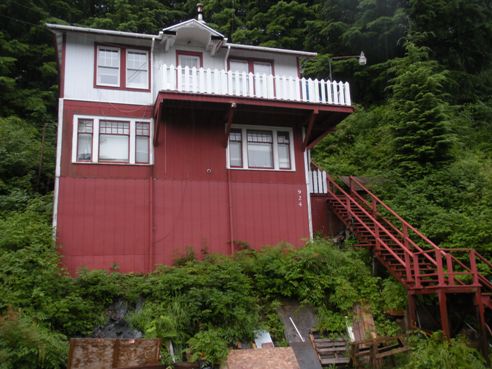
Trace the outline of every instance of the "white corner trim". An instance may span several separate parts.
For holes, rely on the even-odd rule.
[[[311,203],[310,180],[309,172],[310,166],[310,150],[306,149],[304,151],[305,179],[306,177],[306,197],[308,212],[308,224],[309,228],[310,240],[313,240],[313,233],[312,214]],[[305,133],[305,129],[303,126],[303,141],[304,139]]]
[[[58,105],[57,135],[56,156],[55,179],[54,193],[53,210],[53,218],[52,222],[53,232],[53,238],[56,239],[56,232],[58,211],[59,187],[59,181],[61,173],[61,154],[62,148],[63,126],[63,120],[64,102],[64,98],[59,98]]]

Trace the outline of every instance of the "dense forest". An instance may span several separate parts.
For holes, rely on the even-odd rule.
[[[272,315],[279,298],[295,298],[318,306],[326,326],[344,327],[341,318],[358,298],[367,297],[375,307],[400,302],[383,300],[398,287],[356,271],[364,270],[351,256],[315,247],[299,253],[282,249],[238,257],[237,263],[213,257],[203,264],[191,261],[179,269],[164,269],[147,278],[84,271],[79,278],[69,279],[59,266],[59,258],[52,240],[51,220],[56,138],[58,75],[53,38],[44,24],[48,22],[157,34],[161,28],[196,16],[196,1],[146,0],[4,0],[0,1],[0,207],[0,368],[64,368],[67,337],[88,335],[101,320],[105,309],[116,297],[136,301],[140,290],[150,302],[132,320],[145,335],[172,339],[198,351],[209,342],[220,342],[207,358],[218,362],[228,343],[247,337],[254,327],[262,324],[275,333],[279,326]],[[492,258],[492,47],[492,2],[483,0],[313,0],[302,1],[205,0],[205,20],[233,42],[315,51],[320,55],[302,63],[304,76],[327,78],[329,57],[365,52],[369,63],[361,67],[356,60],[333,61],[333,78],[350,81],[357,110],[317,147],[313,155],[317,164],[332,174],[365,176],[373,190],[436,243],[448,247],[471,247]],[[429,342],[419,345],[419,356],[430,358],[426,365],[414,360],[404,364],[408,368],[481,368],[483,363],[459,344],[445,343],[449,362],[431,361],[444,346]],[[331,275],[338,273],[338,281],[314,280],[313,275]],[[382,331],[392,332],[391,324],[376,316]],[[341,269],[331,260],[345,260],[347,267]],[[265,270],[276,273],[277,279],[265,279]],[[174,291],[165,290],[166,281],[177,285]],[[256,306],[251,314],[244,313],[247,306]],[[210,304],[205,312],[196,303]],[[227,286],[225,293],[214,279]]]

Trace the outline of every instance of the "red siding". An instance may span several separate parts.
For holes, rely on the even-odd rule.
[[[335,237],[339,233],[344,230],[344,226],[342,222],[337,218],[328,206],[327,201],[327,195],[311,195],[311,207],[313,230],[313,234],[319,234],[323,236],[331,237]]]
[[[71,164],[72,124],[73,114],[101,115],[150,118],[151,107],[125,106],[71,102],[65,102],[62,163],[62,177],[60,183],[57,238],[63,248],[64,262],[72,273],[82,266],[107,269],[116,263],[123,272],[146,272],[152,265],[171,262],[184,254],[189,246],[200,256],[201,251],[231,253],[231,240],[245,241],[255,248],[284,241],[300,246],[309,236],[304,165],[300,128],[294,128],[296,172],[231,170],[229,176],[226,167],[226,151],[224,145],[224,112],[195,113],[190,109],[164,111],[164,123],[160,128],[159,146],[155,148],[155,166]],[[252,122],[252,124],[270,124],[267,122]]]

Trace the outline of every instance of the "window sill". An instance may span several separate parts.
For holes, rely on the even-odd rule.
[[[138,167],[153,166],[153,164],[147,163],[135,163],[115,162],[90,162],[79,161],[75,162],[72,162],[72,164],[79,165],[103,165],[124,166],[129,166],[133,167],[137,166]]]
[[[145,88],[129,87],[111,86],[101,85],[97,85],[97,84],[93,86],[96,89],[102,89],[117,90],[121,91],[140,92],[144,92],[148,93],[150,92],[150,88]]]
[[[283,169],[263,168],[250,168],[230,167],[226,167],[226,169],[231,170],[250,171],[270,172],[281,173],[285,172],[286,173],[292,173],[297,171],[294,169]]]

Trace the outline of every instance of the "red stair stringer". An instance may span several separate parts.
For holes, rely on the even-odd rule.
[[[411,321],[415,314],[413,295],[436,293],[439,298],[442,327],[445,334],[450,337],[446,301],[446,293],[472,293],[476,295],[475,302],[480,316],[481,330],[485,336],[486,332],[492,335],[492,331],[486,323],[484,309],[492,309],[492,284],[489,279],[492,274],[492,263],[473,249],[469,248],[443,249],[438,246],[400,216],[392,209],[370,191],[356,177],[348,177],[342,185],[328,175],[328,203],[336,215],[354,235],[360,244],[372,249],[375,256],[394,278],[403,284],[409,294],[409,316]],[[483,274],[484,270],[490,272],[487,276]]]

